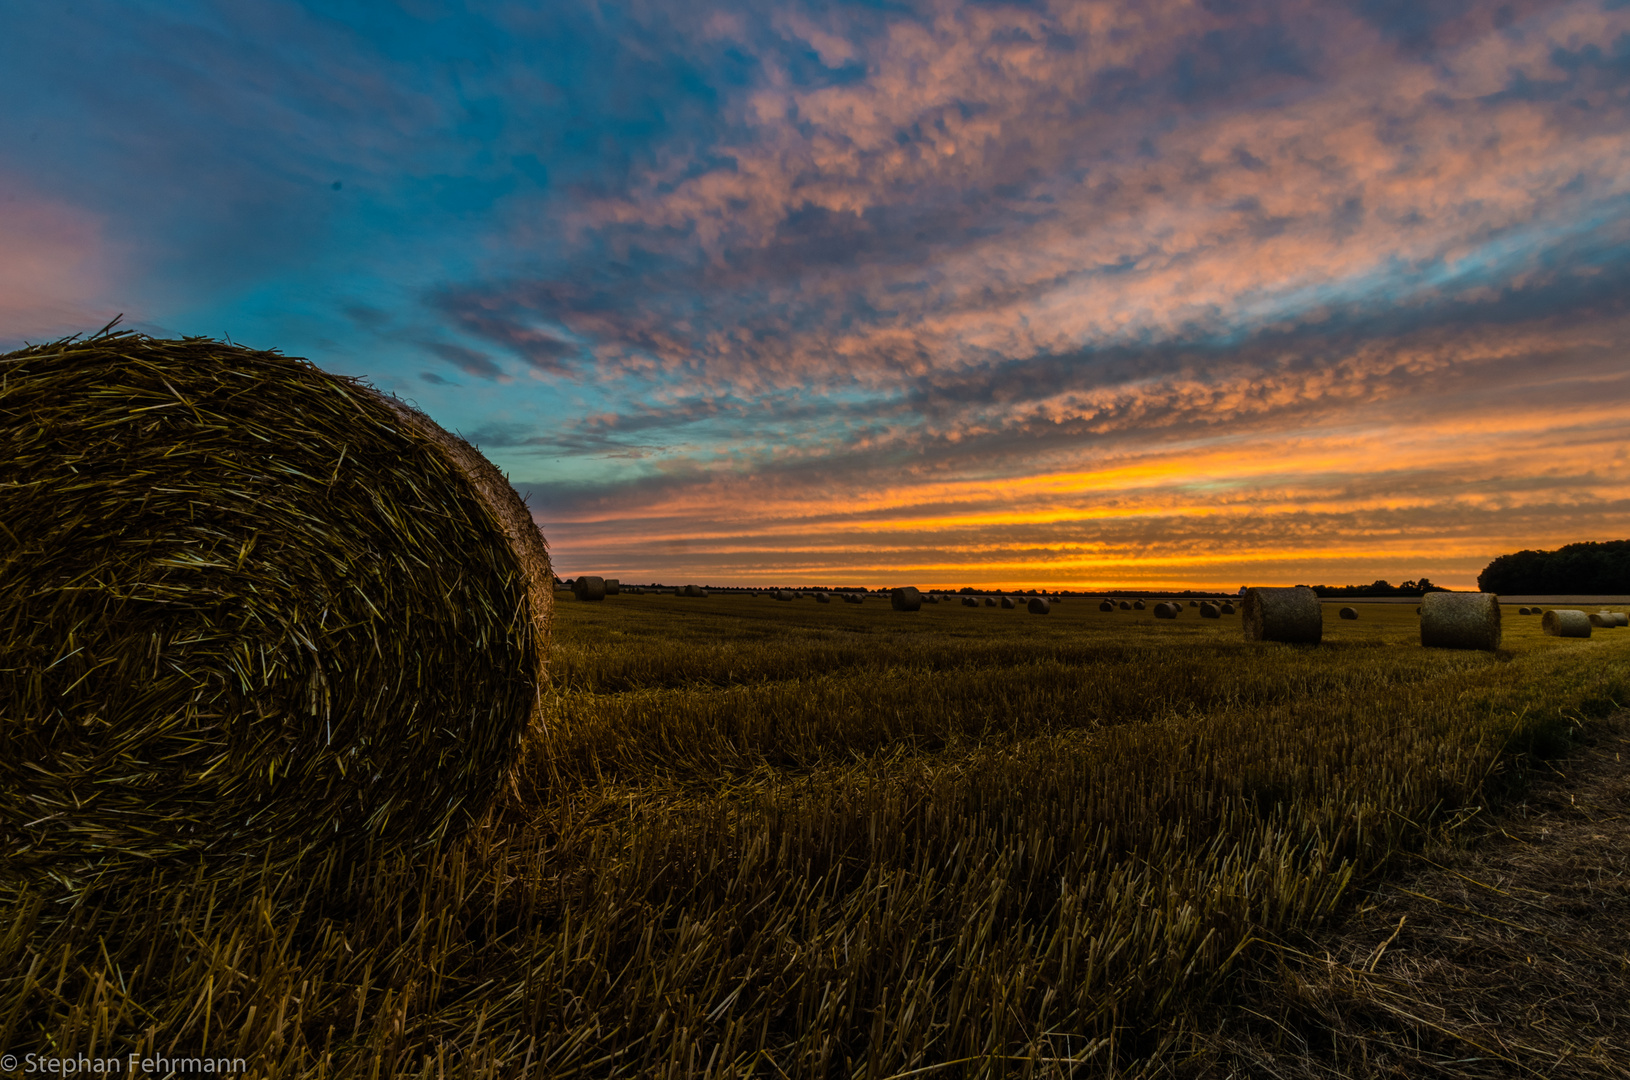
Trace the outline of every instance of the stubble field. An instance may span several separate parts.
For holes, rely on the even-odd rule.
[[[902,615],[874,596],[862,605],[645,594],[557,605],[550,730],[498,811],[470,835],[407,859],[322,868],[310,878],[116,882],[75,904],[8,887],[0,921],[0,1046],[67,1053],[240,1053],[262,1076],[1130,1076],[1196,1068],[1193,1018],[1225,1004],[1241,972],[1345,910],[1357,890],[1522,790],[1528,763],[1558,753],[1628,699],[1630,632],[1600,631],[1588,642],[1542,637],[1538,619],[1507,612],[1500,654],[1421,649],[1413,605],[1361,604],[1358,622],[1339,621],[1329,604],[1320,647],[1246,644],[1235,617],[1164,621],[1071,598],[1046,615],[945,603]]]

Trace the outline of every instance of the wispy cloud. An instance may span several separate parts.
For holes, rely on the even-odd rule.
[[[418,394],[436,416],[470,434],[526,489],[563,565],[724,580],[919,575],[945,580],[1175,583],[1429,575],[1464,585],[1493,553],[1620,532],[1630,479],[1620,427],[1630,405],[1622,359],[1630,314],[1630,7],[1589,0],[1456,3],[910,0],[901,4],[646,0],[613,8],[570,0],[538,10],[312,13],[298,7],[172,8],[147,18],[37,11],[20,21],[0,91],[50,84],[32,39],[70,42],[78,68],[119,74],[47,96],[28,91],[0,122],[13,144],[36,129],[87,133],[37,152],[13,171],[55,207],[34,232],[0,221],[20,284],[0,304],[0,327],[135,296],[167,325],[197,317]],[[143,273],[86,269],[118,244],[144,253]]]

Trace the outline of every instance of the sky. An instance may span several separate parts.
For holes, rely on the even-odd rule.
[[[293,354],[400,395],[479,446],[526,497],[562,576],[595,572],[627,581],[1149,589],[1419,579],[1465,589],[1498,553],[1630,536],[1630,2],[1394,0],[956,2],[952,0],[545,0],[529,3],[62,0],[8,8],[0,68],[0,350],[99,328],[109,320],[159,336],[206,335]]]

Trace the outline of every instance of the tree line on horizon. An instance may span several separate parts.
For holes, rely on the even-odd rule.
[[[1553,551],[1527,550],[1498,556],[1478,576],[1478,586],[1481,591],[1510,595],[1541,594],[1572,594],[1593,595],[1630,594],[1630,540],[1568,544]]]

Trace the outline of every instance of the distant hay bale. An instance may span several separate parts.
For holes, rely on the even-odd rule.
[[[817,603],[826,604],[830,603],[830,596],[825,592],[815,592],[814,597]]]
[[[983,599],[983,606],[988,607],[997,607],[997,602],[994,597],[986,596]]]
[[[856,604],[862,604],[865,599],[865,593],[851,593],[844,597],[845,602]]]
[[[1226,602],[1221,605],[1220,611],[1224,615],[1232,615],[1236,613],[1235,604]]]
[[[1617,624],[1611,613],[1605,612],[1588,613],[1588,619],[1593,627],[1606,628],[1614,628]]]
[[[1420,628],[1422,646],[1457,649],[1498,650],[1501,640],[1501,613],[1497,595],[1492,593],[1467,593],[1431,592],[1422,597]]]
[[[171,341],[118,332],[0,354],[0,533],[11,538],[0,586],[0,863],[10,872],[68,887],[161,869],[190,876],[200,866],[245,860],[292,873],[310,857],[358,859],[461,834],[509,783],[530,732],[540,729],[553,592],[547,549],[520,497],[478,452],[405,404],[298,359],[199,338]]]
[[[1014,609],[1016,605],[1011,597],[1007,596],[1002,596],[1000,603],[1000,608],[1009,610]]]
[[[606,595],[619,595],[621,590],[619,579],[604,579],[604,584]]]
[[[1163,619],[1175,619],[1178,615],[1179,609],[1176,604],[1168,602],[1159,602],[1154,606],[1153,613],[1156,618]]]
[[[1199,605],[1199,613],[1202,618],[1208,618],[1213,619],[1220,618],[1221,612],[1217,605],[1208,602],[1204,602]]]
[[[890,599],[892,610],[906,612],[915,612],[921,609],[923,601],[923,595],[914,587],[907,586],[894,588],[891,592]]]
[[[1525,606],[1518,608],[1518,614],[1526,616],[1530,614],[1530,608]]]
[[[1198,607],[1198,602],[1194,600],[1188,600],[1188,607]]]
[[[1099,605],[1099,610],[1105,612],[1112,612],[1116,610],[1114,603],[1108,600],[1104,600]]]
[[[776,590],[773,595],[775,600],[780,601],[791,602],[795,598],[793,592],[789,590]]]
[[[964,596],[962,600],[963,606],[975,608],[979,606],[979,602],[974,596]]]
[[[1349,606],[1340,607],[1338,614],[1341,620],[1356,621],[1359,617],[1359,613],[1356,608]]]
[[[1132,610],[1132,604],[1127,601],[1123,600],[1118,603],[1118,608],[1121,610]]]
[[[1542,619],[1542,629],[1545,635],[1575,638],[1590,638],[1593,624],[1584,611],[1569,609],[1552,609],[1545,612]]]
[[[1133,602],[1132,607],[1136,610],[1146,610],[1146,603],[1143,599],[1139,599]]]
[[[676,591],[676,595],[692,598],[704,598],[708,596],[707,589],[695,584],[688,584],[681,589]]]
[[[1613,613],[1615,620],[1615,625],[1619,627],[1625,627],[1630,626],[1630,613],[1622,612]]]
[[[1242,624],[1245,640],[1289,643],[1316,644],[1322,640],[1322,608],[1314,589],[1304,586],[1285,588],[1260,587],[1247,589],[1243,598]]]
[[[607,585],[604,579],[598,576],[586,575],[580,575],[574,580],[572,591],[575,598],[580,601],[603,601],[608,593]]]
[[[1048,614],[1050,611],[1050,604],[1047,598],[1036,596],[1029,599],[1027,606],[1029,613],[1034,614]]]

